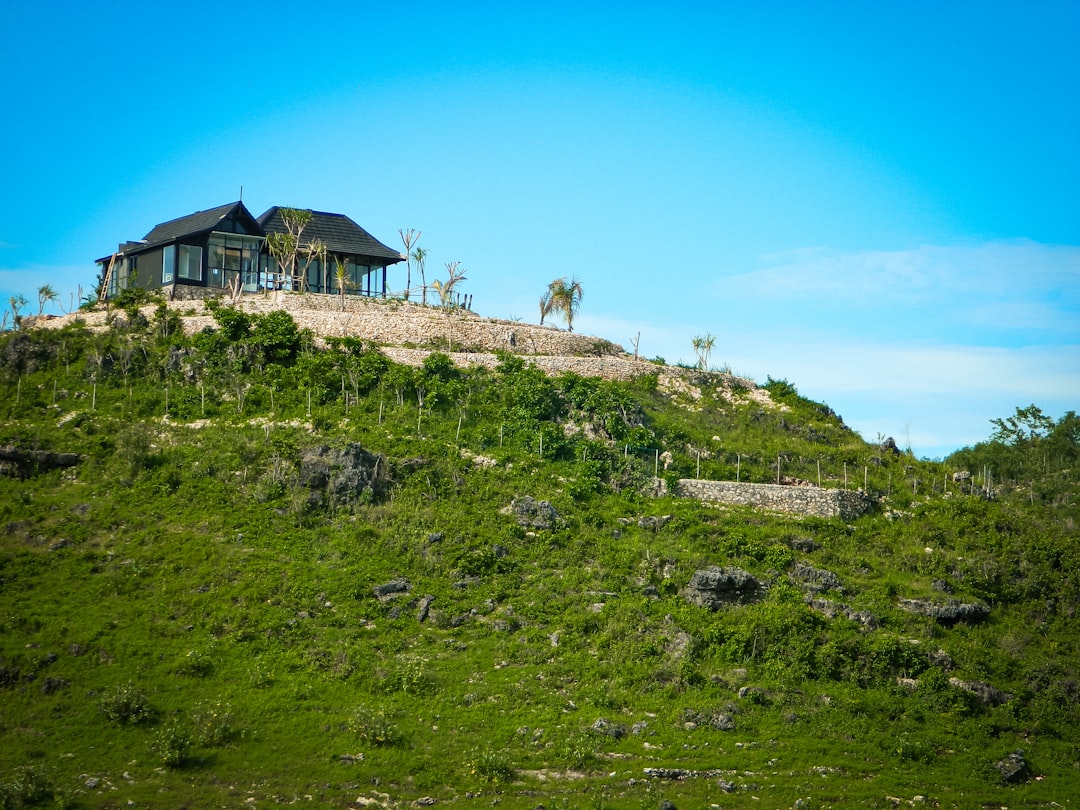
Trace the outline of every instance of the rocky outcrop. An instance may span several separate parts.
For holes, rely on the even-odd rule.
[[[318,503],[327,500],[333,504],[350,504],[373,498],[377,494],[385,466],[384,457],[367,451],[358,444],[353,443],[339,448],[322,445],[308,448],[302,451],[300,462],[299,483],[311,491],[311,500]]]
[[[965,681],[952,676],[949,680],[949,684],[954,687],[973,694],[983,706],[1001,705],[1008,702],[1012,699],[1012,695],[1006,693],[987,683],[980,681]]]
[[[801,562],[795,562],[788,574],[790,580],[811,594],[816,595],[828,590],[832,590],[839,593],[843,592],[842,582],[837,575],[826,570],[816,568]]]
[[[76,466],[81,460],[81,456],[74,453],[63,453],[34,450],[26,450],[11,446],[0,446],[0,475],[4,475],[21,478],[26,478],[55,469]]]
[[[926,599],[914,599],[904,598],[899,600],[898,607],[906,611],[932,618],[944,625],[951,625],[961,622],[971,624],[980,622],[987,618],[990,609],[986,605],[975,603],[962,603],[956,600],[948,600],[944,602],[936,602]]]
[[[830,619],[840,616],[856,623],[867,629],[875,629],[878,625],[878,620],[874,615],[866,611],[857,611],[848,605],[821,598],[812,597],[805,600],[808,607]]]
[[[1030,765],[1026,761],[1023,750],[1018,750],[1009,754],[994,765],[1000,774],[1003,781],[1007,783],[1015,783],[1026,781],[1031,775]]]
[[[760,601],[765,595],[767,588],[762,582],[747,572],[738,568],[712,566],[706,569],[695,571],[683,592],[684,598],[691,604],[707,608],[714,611],[726,606],[748,604]]]
[[[553,506],[547,501],[538,501],[528,495],[517,499],[511,503],[509,510],[515,517],[519,525],[525,528],[546,530],[555,528],[559,516]]]

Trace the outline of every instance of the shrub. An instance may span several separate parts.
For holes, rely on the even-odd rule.
[[[503,750],[494,750],[489,748],[474,749],[469,756],[469,773],[486,782],[504,782],[513,778],[515,770]]]
[[[362,741],[370,745],[385,746],[392,746],[401,743],[403,738],[399,728],[386,714],[384,710],[375,710],[365,706],[360,706],[354,712],[347,727]]]
[[[181,767],[187,760],[192,744],[191,733],[176,720],[159,729],[154,735],[151,745],[151,751],[165,766],[173,768]]]
[[[118,687],[111,693],[102,698],[100,705],[101,709],[109,720],[120,725],[137,725],[150,722],[154,719],[156,713],[149,703],[146,695],[129,684]]]

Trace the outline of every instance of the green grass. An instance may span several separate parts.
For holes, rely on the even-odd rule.
[[[354,806],[359,796],[402,806],[426,796],[454,806],[655,808],[666,798],[680,807],[891,807],[920,795],[940,808],[1074,806],[1080,766],[1076,613],[1080,595],[1074,483],[1052,468],[1039,501],[1021,489],[995,500],[913,486],[914,479],[942,482],[951,465],[879,456],[825,408],[770,380],[786,412],[721,395],[716,376],[693,379],[704,394],[691,402],[659,392],[650,377],[628,384],[539,376],[508,357],[500,372],[457,372],[437,359],[416,372],[380,361],[356,345],[319,352],[282,324],[238,337],[245,350],[233,355],[208,336],[190,342],[152,322],[142,331],[36,333],[0,337],[0,445],[83,454],[77,467],[0,480],[0,806],[207,807],[310,801],[315,806]],[[673,454],[668,476],[695,474],[700,449],[703,477],[733,477],[738,455],[742,480],[770,480],[779,453],[786,473],[815,481],[818,462],[835,485],[846,462],[889,498],[881,510],[852,523],[767,514],[644,495],[657,451]],[[311,504],[295,477],[304,447],[355,442],[386,457],[386,486],[352,504]],[[713,613],[690,605],[679,595],[695,568],[738,565],[771,584],[763,602]],[[812,612],[786,573],[795,560],[832,571],[844,587],[825,596],[876,616],[876,630]],[[986,623],[948,627],[897,608],[900,597],[937,597],[943,581],[956,599],[990,605]],[[554,529],[526,530],[504,508],[522,494],[551,501],[561,517]],[[1013,696],[1004,706],[984,707],[947,682],[949,676],[984,681]],[[1003,785],[993,763],[1022,748],[1038,779]],[[372,587],[407,578],[410,595],[382,603]],[[648,767],[696,772],[679,781],[646,777]],[[658,531],[638,526],[639,516],[671,516]],[[115,359],[128,344],[138,345],[126,374]],[[416,599],[433,596],[426,622],[418,622]],[[460,449],[495,459],[493,468],[473,463]],[[794,539],[813,539],[816,552],[794,551]],[[708,719],[724,714],[732,728],[720,731]],[[914,692],[897,685],[900,677],[920,679]]]

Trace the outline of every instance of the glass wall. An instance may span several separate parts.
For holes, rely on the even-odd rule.
[[[198,246],[178,245],[178,278],[197,281],[202,281],[202,248]]]
[[[214,232],[209,237],[208,286],[225,288],[239,279],[244,291],[256,291],[259,287],[259,262],[263,241],[261,237],[244,236]]]
[[[176,245],[168,245],[163,248],[162,261],[162,284],[169,284],[173,283],[176,269]]]

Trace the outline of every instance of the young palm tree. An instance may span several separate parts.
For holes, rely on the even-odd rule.
[[[578,311],[583,294],[582,286],[575,276],[568,279],[564,277],[551,282],[545,295],[541,300],[541,309],[542,317],[551,312],[557,312],[561,313],[567,324],[568,331],[573,332],[573,321]],[[545,299],[547,309],[545,310]]]
[[[411,291],[411,263],[413,259],[413,246],[420,237],[422,233],[412,228],[406,229],[399,229],[399,234],[405,248],[404,257],[406,259],[407,271],[407,277],[404,295],[405,301],[409,300]]]
[[[45,305],[50,302],[56,301],[59,297],[50,284],[45,284],[38,289],[39,309],[38,316],[42,316]]]
[[[349,289],[354,286],[352,281],[349,277],[346,265],[339,257],[335,256],[334,259],[336,268],[335,273],[335,280],[340,300],[341,311],[344,311],[346,306],[346,296]]]
[[[422,293],[422,304],[426,305],[426,301],[427,287],[425,275],[425,264],[428,254],[428,250],[418,246],[411,251],[412,261],[415,262],[421,277]]]
[[[445,266],[448,272],[448,278],[446,282],[442,282],[437,279],[433,281],[433,285],[440,299],[440,305],[446,309],[450,309],[452,305],[454,288],[459,282],[467,280],[464,274],[464,268],[459,268],[460,262],[447,262]]]
[[[697,336],[693,338],[692,343],[694,351],[698,358],[698,368],[703,371],[707,371],[709,358],[715,343],[715,337],[710,332],[703,336]]]

